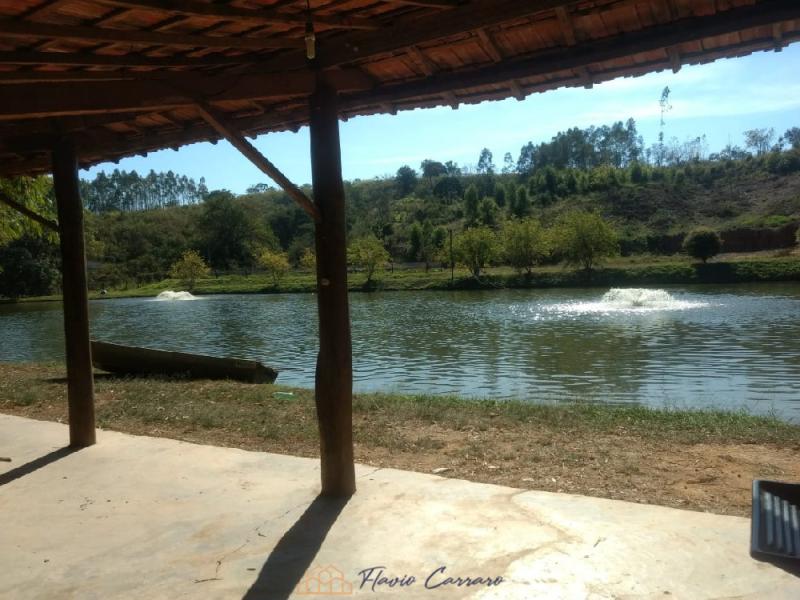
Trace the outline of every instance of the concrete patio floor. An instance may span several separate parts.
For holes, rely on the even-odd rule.
[[[0,598],[204,598],[297,598],[330,597],[349,595],[380,598],[759,598],[800,598],[800,578],[748,557],[750,520],[586,497],[511,489],[415,473],[358,466],[359,493],[347,502],[318,500],[318,461],[101,431],[97,446],[75,452],[66,451],[67,426],[0,414],[0,456],[12,457],[12,463],[0,462]],[[495,585],[456,586],[457,578],[490,578]],[[379,577],[400,578],[393,588]]]

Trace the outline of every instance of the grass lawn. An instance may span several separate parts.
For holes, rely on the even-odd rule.
[[[746,516],[750,506],[750,487],[753,477],[800,480],[800,426],[775,419],[738,413],[663,410],[584,403],[544,405],[527,402],[474,401],[450,397],[370,394],[354,398],[354,427],[356,460],[365,464],[426,472],[445,468],[444,476],[536,489],[604,497]],[[168,437],[192,442],[311,457],[318,457],[318,435],[312,391],[267,385],[251,385],[226,381],[192,381],[156,378],[121,378],[99,375],[96,381],[97,418],[99,427],[137,434]],[[0,412],[64,422],[67,416],[63,364],[0,364]]]

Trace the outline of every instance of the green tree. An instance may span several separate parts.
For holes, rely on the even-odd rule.
[[[27,296],[38,296],[52,294],[57,290],[60,279],[60,257],[57,244],[50,239],[29,234],[25,234],[0,248],[0,297],[17,298]]]
[[[209,276],[210,270],[201,256],[195,250],[190,250],[183,253],[182,257],[171,266],[170,273],[171,277],[182,280],[188,287],[190,291],[194,289],[194,286],[197,279]]]
[[[745,142],[746,147],[752,150],[758,156],[762,156],[771,150],[775,137],[775,132],[773,128],[763,129],[752,129],[744,132]]]
[[[478,218],[481,223],[489,227],[494,227],[497,225],[498,213],[498,207],[494,199],[486,197],[479,202],[478,209]]]
[[[398,169],[395,179],[395,183],[400,196],[405,196],[411,193],[415,188],[417,181],[417,174],[414,169],[406,165],[404,165]]]
[[[719,254],[722,248],[722,242],[721,238],[717,232],[709,228],[696,228],[687,235],[683,243],[684,250],[689,256],[701,260],[704,264],[709,259]]]
[[[216,269],[229,269],[239,267],[250,268],[254,265],[257,248],[275,246],[276,242],[272,232],[264,222],[253,218],[245,208],[243,204],[228,191],[216,191],[209,194],[203,206],[203,213],[199,224],[202,248],[210,264]]]
[[[52,188],[52,180],[48,177],[18,177],[7,179],[0,179],[0,193],[40,215],[53,221],[56,221],[56,210]],[[38,223],[25,216],[3,203],[0,203],[0,246],[7,244],[13,240],[25,235],[37,237],[49,237],[55,241],[55,233],[46,230]]]
[[[495,173],[495,166],[493,162],[493,153],[487,148],[483,148],[480,154],[476,170],[480,174],[486,174],[490,175]]]
[[[465,218],[468,224],[471,225],[477,222],[478,218],[479,198],[478,188],[473,184],[468,187],[464,195],[464,212]]]
[[[373,235],[369,235],[352,241],[348,248],[348,259],[350,263],[365,271],[367,278],[367,284],[371,283],[375,271],[389,260],[390,256],[380,240]]]
[[[455,253],[458,260],[467,267],[475,278],[479,278],[482,270],[493,260],[497,253],[497,241],[494,232],[489,227],[482,226],[467,229],[460,234],[456,242]]]
[[[290,269],[289,261],[287,255],[283,252],[274,251],[269,249],[262,249],[257,256],[258,265],[266,271],[271,277],[276,288],[279,286],[283,278]]]
[[[603,258],[617,255],[619,251],[618,236],[612,225],[596,213],[580,211],[572,211],[562,216],[555,229],[555,243],[557,251],[567,264],[580,266],[589,273]]]
[[[525,271],[530,274],[534,266],[540,263],[549,254],[549,241],[547,233],[538,220],[533,218],[528,218],[520,221],[509,221],[503,231],[505,257],[509,264],[519,272]]]
[[[502,185],[497,185],[495,192],[495,202],[497,206],[501,209],[505,207],[507,198],[506,195],[506,188]]]
[[[510,206],[511,214],[518,218],[524,218],[530,214],[530,202],[527,189],[523,186],[519,185],[516,190],[513,203]]]

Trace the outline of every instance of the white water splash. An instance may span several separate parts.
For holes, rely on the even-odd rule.
[[[572,302],[553,305],[548,309],[558,312],[581,313],[612,313],[616,312],[637,313],[683,310],[707,307],[708,303],[676,299],[665,290],[657,289],[629,288],[612,288],[597,302]]]
[[[157,301],[180,301],[195,300],[198,298],[186,291],[180,291],[176,292],[169,290],[167,290],[160,293],[155,299]]]

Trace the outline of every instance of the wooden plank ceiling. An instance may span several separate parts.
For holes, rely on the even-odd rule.
[[[340,91],[342,117],[515,97],[565,86],[585,86],[622,76],[631,76],[765,50],[778,50],[800,38],[800,1],[789,0],[311,0],[309,12],[303,0],[0,0],[0,175],[48,171],[48,152],[56,135],[74,135],[82,166],[198,141],[217,140],[220,134],[204,120],[197,102],[213,107],[235,128],[249,135],[297,128],[307,123],[314,73],[307,60],[304,39],[309,15],[316,35],[317,65]]]

